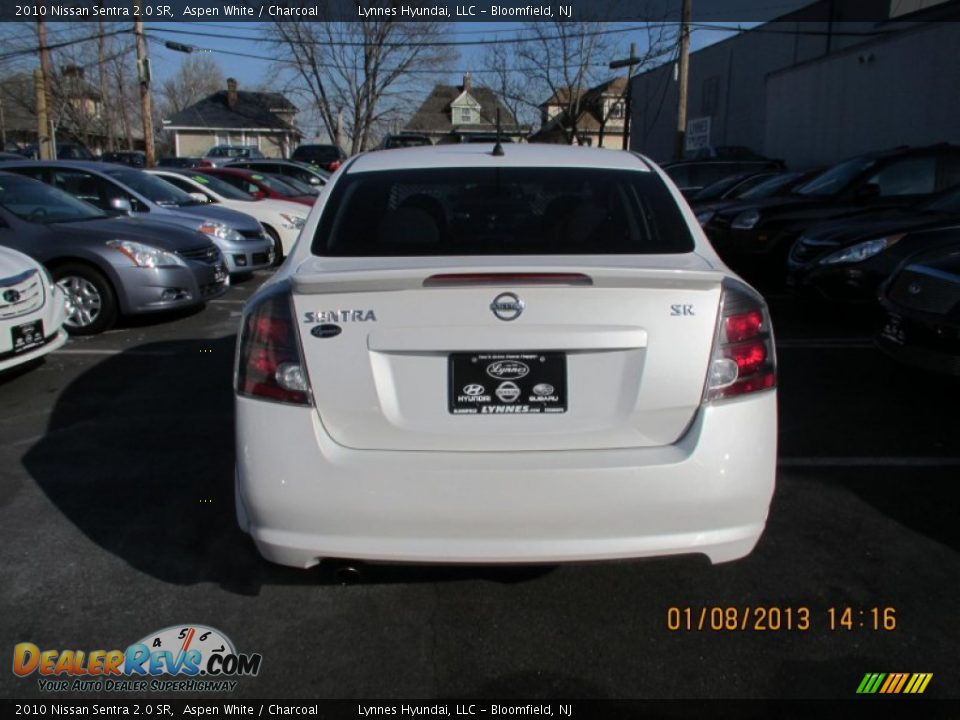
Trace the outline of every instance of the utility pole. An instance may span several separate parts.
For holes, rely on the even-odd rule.
[[[139,19],[141,0],[133,0],[138,18],[134,23],[134,31],[136,39],[136,47],[142,118],[145,148],[145,167],[150,168],[155,166],[155,152],[150,85],[150,65],[147,55],[146,40],[143,33],[143,22]]]
[[[102,132],[106,137],[106,149],[111,152],[115,150],[115,130],[113,122],[113,110],[108,100],[106,54],[104,31],[104,24],[102,20],[98,22],[99,39],[98,44],[98,64],[100,99],[100,125]],[[102,0],[99,6],[103,7]]]
[[[622,150],[629,150],[630,119],[632,112],[632,81],[633,70],[642,60],[636,56],[635,43],[630,43],[630,53],[628,58],[610,62],[608,66],[611,69],[617,69],[626,66],[628,70],[625,100],[622,146]]]
[[[689,65],[689,26],[691,18],[691,0],[683,0],[679,41],[678,88],[678,103],[676,137],[674,152],[674,159],[682,159],[684,153],[687,116],[688,77]]]
[[[52,107],[50,90],[52,77],[49,52],[47,45],[45,20],[37,19],[37,33],[40,56],[40,68],[35,75],[36,102],[37,106],[38,150],[40,160],[50,160],[55,159],[53,147],[54,138],[50,134],[51,123],[48,118]]]

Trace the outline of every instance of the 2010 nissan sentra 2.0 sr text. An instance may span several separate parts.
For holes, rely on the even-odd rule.
[[[769,315],[762,298],[721,264],[670,179],[643,157],[625,152],[553,146],[473,144],[411,149],[361,155],[345,163],[315,207],[288,262],[246,305],[238,346],[236,374],[237,518],[266,559],[305,568],[327,558],[422,562],[553,562],[700,553],[719,563],[750,553],[764,529],[774,485],[776,449],[775,355]]]

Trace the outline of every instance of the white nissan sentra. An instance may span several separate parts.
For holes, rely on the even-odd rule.
[[[628,152],[546,145],[466,144],[365,154],[346,162],[319,200],[287,265],[247,303],[237,346],[237,518],[266,559],[305,568],[327,558],[414,562],[557,562],[699,553],[718,563],[746,556],[764,529],[774,487],[777,433],[775,352],[769,315],[762,298],[721,264],[676,188],[650,160]]]

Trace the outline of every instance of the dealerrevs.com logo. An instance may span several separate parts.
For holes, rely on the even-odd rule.
[[[169,627],[149,635],[121,650],[42,649],[34,643],[24,642],[15,645],[13,655],[13,673],[23,679],[37,675],[39,691],[135,692],[152,691],[164,692],[233,691],[239,683],[235,678],[257,676],[263,658],[259,653],[247,654],[237,652],[231,640],[223,633],[211,627],[196,623]]]

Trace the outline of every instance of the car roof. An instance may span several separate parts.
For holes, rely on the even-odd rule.
[[[26,159],[22,161],[13,161],[4,163],[4,167],[63,167],[86,170],[97,173],[104,174],[106,169],[121,169],[127,171],[138,170],[127,165],[111,163],[93,160],[32,160]]]
[[[382,152],[365,153],[348,162],[345,173],[353,173],[414,168],[507,167],[555,167],[622,169],[649,171],[649,167],[639,155],[619,150],[550,144],[532,144],[502,143],[503,155],[497,156],[492,155],[494,144],[465,143],[425,147],[399,148],[388,153]]]

